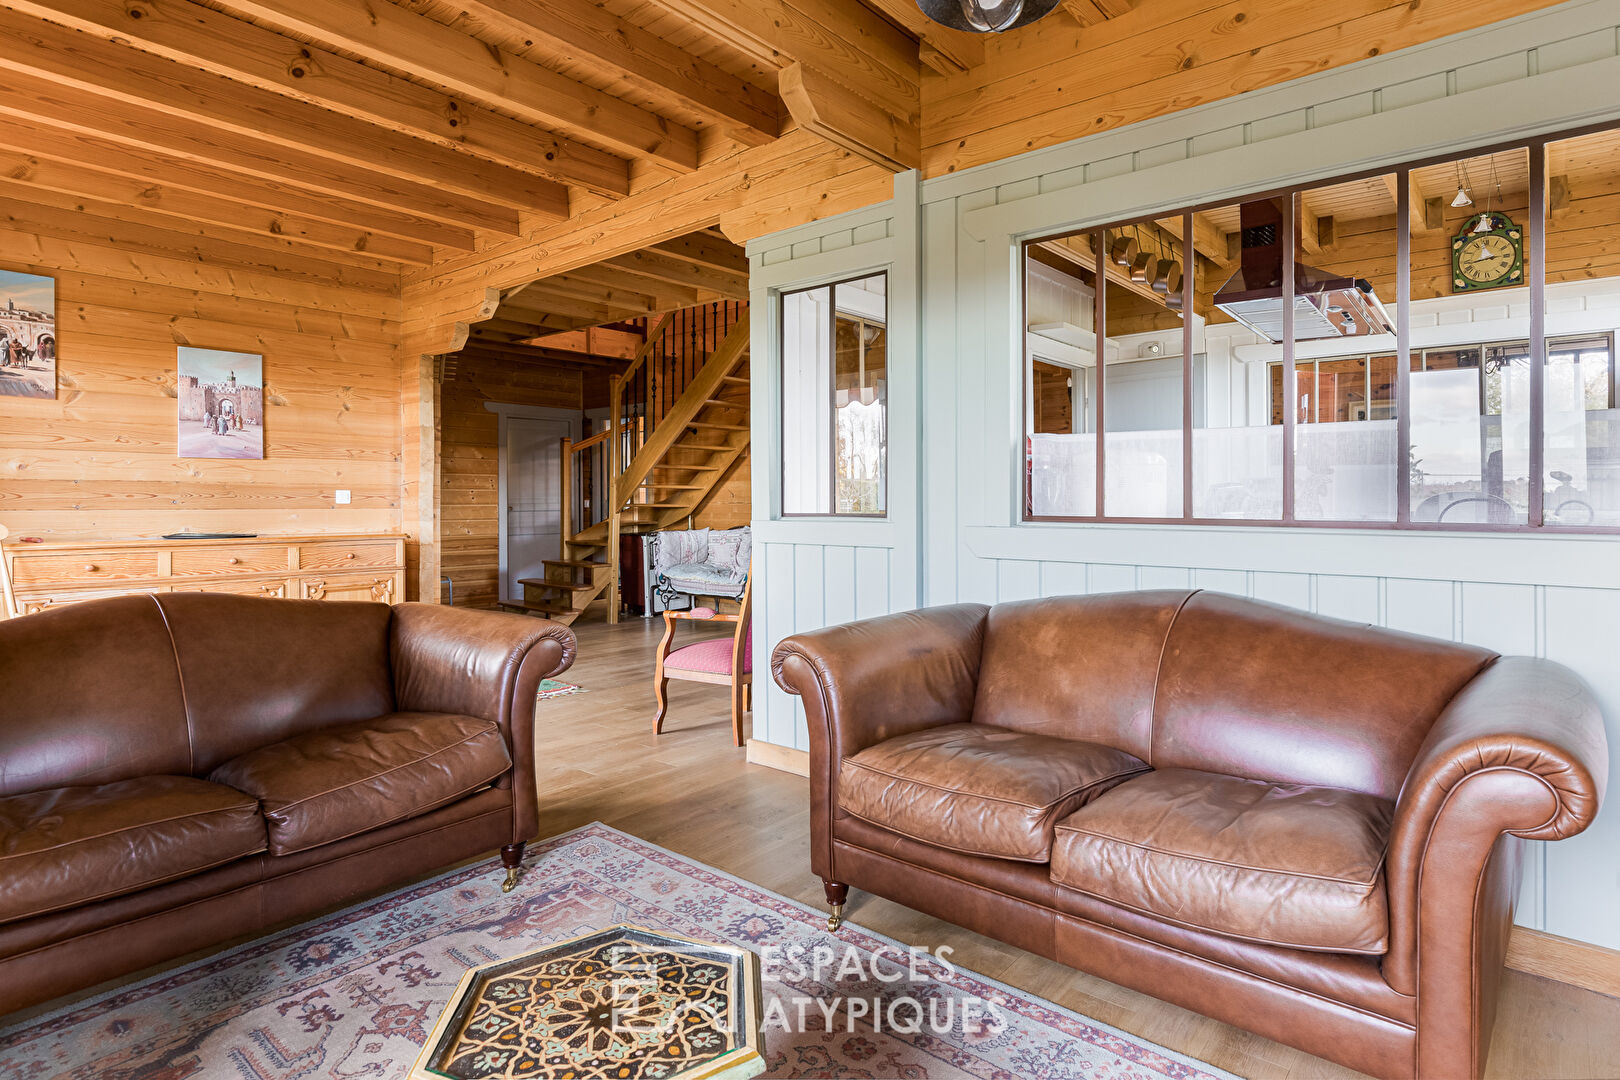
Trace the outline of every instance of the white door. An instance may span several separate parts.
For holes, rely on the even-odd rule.
[[[504,424],[503,469],[505,481],[506,514],[505,547],[500,561],[506,575],[502,583],[502,599],[523,599],[522,578],[543,578],[543,560],[560,558],[561,540],[560,441],[571,434],[571,424],[565,420],[507,416]]]

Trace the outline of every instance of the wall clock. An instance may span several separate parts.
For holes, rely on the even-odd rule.
[[[1470,217],[1452,241],[1453,292],[1461,292],[1524,284],[1522,230],[1505,214],[1498,212],[1486,212]]]

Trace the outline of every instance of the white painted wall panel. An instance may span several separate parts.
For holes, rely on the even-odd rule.
[[[773,289],[820,283],[837,274],[890,266],[895,292],[912,288],[917,309],[894,313],[899,361],[916,367],[891,386],[891,402],[914,409],[921,423],[890,450],[914,469],[915,501],[881,543],[852,527],[777,521],[772,500],[774,430],[755,430],[755,526],[766,526],[757,648],[764,656],[782,636],[829,622],[929,604],[1187,586],[1224,591],[1405,631],[1552,658],[1572,666],[1595,686],[1609,718],[1611,743],[1620,745],[1620,541],[1292,529],[1023,525],[1018,468],[1022,453],[1022,335],[1017,298],[1018,244],[1022,239],[1455,151],[1620,118],[1620,12],[1611,1],[1563,4],[1504,24],[927,182],[899,177],[893,202],[752,242],[756,309],[768,311]],[[1519,921],[1560,934],[1620,947],[1620,807],[1618,798],[1585,836],[1531,848]],[[1242,423],[1267,411],[1264,364],[1244,363],[1214,334],[1200,382],[1207,416]],[[771,688],[760,694],[755,737],[802,748],[805,726],[791,699]],[[768,335],[755,336],[755,415],[767,426],[773,409]],[[1476,302],[1424,316],[1474,322],[1504,314]],[[1577,306],[1549,318],[1549,331],[1593,315]]]

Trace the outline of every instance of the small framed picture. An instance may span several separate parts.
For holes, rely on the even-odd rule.
[[[0,269],[0,395],[51,399],[57,397],[55,302],[55,282],[53,278]]]
[[[178,429],[177,456],[183,458],[263,459],[264,455],[262,355],[180,346],[177,364]]]

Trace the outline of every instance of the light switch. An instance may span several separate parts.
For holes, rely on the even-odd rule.
[[[335,502],[339,505],[346,505],[351,503],[351,491],[348,489],[338,489],[335,494]]]

